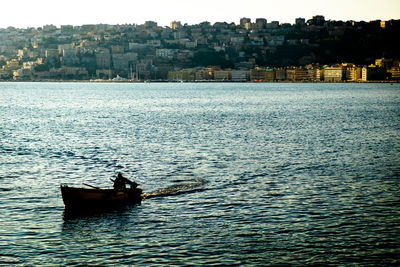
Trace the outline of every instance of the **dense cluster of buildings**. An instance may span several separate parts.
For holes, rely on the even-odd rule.
[[[189,82],[202,81],[221,81],[244,82],[248,81],[257,82],[357,82],[380,81],[400,81],[400,62],[383,58],[376,60],[376,64],[372,64],[368,66],[357,66],[353,64],[346,63],[329,66],[309,65],[298,67],[272,68],[256,67],[249,70],[237,69],[222,69],[213,67],[209,68],[201,68],[199,69],[193,68],[169,71],[168,76],[168,81],[185,81]],[[390,65],[386,65],[389,61]]]
[[[331,63],[327,64],[314,52],[324,48],[324,43],[341,39],[348,31],[383,30],[399,27],[400,21],[346,22],[326,21],[323,16],[315,16],[307,21],[303,18],[296,19],[295,24],[281,24],[276,21],[269,22],[265,19],[258,19],[254,22],[247,18],[242,18],[239,24],[219,22],[212,25],[206,22],[195,25],[183,25],[177,21],[171,22],[170,27],[161,27],[155,22],[149,21],[141,25],[108,25],[104,24],[76,26],[66,25],[59,27],[48,25],[38,28],[19,29],[11,27],[0,30],[0,80],[87,80],[91,79],[110,80],[208,81],[294,81],[327,82],[385,80],[400,80],[400,65],[395,56],[378,59],[370,58],[368,64],[347,63],[335,64]],[[299,51],[294,57],[281,51]]]

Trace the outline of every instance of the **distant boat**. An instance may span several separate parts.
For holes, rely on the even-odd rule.
[[[64,204],[66,209],[82,210],[83,209],[103,209],[116,207],[120,207],[125,205],[134,204],[140,203],[142,199],[142,190],[139,188],[133,188],[122,190],[94,188],[83,188],[71,187],[67,185],[61,185],[61,191]]]
[[[128,79],[121,77],[118,75],[116,77],[111,80],[114,81],[130,81]]]

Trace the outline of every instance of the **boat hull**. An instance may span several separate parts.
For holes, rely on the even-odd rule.
[[[114,207],[120,207],[125,205],[134,204],[140,203],[142,199],[142,190],[138,188],[132,189],[121,190],[107,189],[90,189],[82,188],[70,187],[66,185],[61,185],[61,191],[64,204],[67,209],[80,209],[95,208],[100,209]]]

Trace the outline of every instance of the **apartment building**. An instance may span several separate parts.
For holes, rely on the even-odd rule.
[[[245,70],[232,70],[231,73],[231,80],[235,82],[244,82],[248,80],[249,78],[249,72]]]
[[[342,66],[339,66],[335,67],[328,67],[324,69],[324,78],[325,82],[342,82],[345,78],[345,68],[342,67]]]
[[[362,68],[358,67],[351,67],[346,69],[346,80],[349,81],[353,82],[360,81],[362,77]]]
[[[100,49],[102,50],[98,50],[95,56],[96,56],[96,62],[97,68],[102,69],[109,69],[111,66],[111,55],[108,49]]]
[[[215,71],[214,72],[214,80],[217,81],[227,81],[231,80],[231,70],[217,70]]]
[[[295,82],[302,81],[310,81],[310,78],[308,70],[300,68],[288,68],[290,69],[286,69],[286,74],[287,80]]]

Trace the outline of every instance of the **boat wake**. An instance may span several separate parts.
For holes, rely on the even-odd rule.
[[[144,193],[141,195],[143,199],[148,199],[158,197],[170,196],[183,194],[201,191],[205,189],[199,188],[206,183],[206,181],[202,179],[197,179],[192,182],[193,183],[176,185],[161,189],[157,191],[149,193]]]

